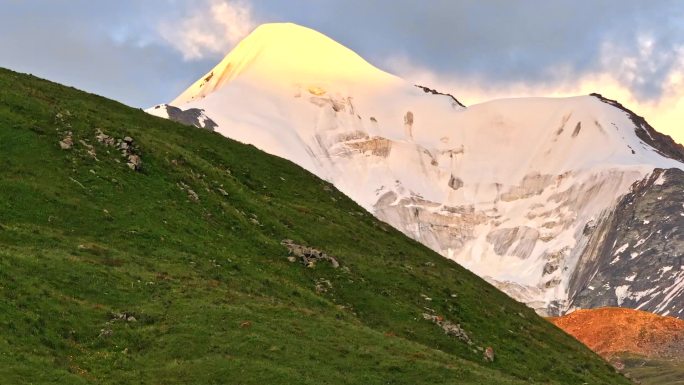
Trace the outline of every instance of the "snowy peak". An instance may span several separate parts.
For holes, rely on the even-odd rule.
[[[317,31],[291,23],[275,23],[261,25],[242,41],[212,70],[175,99],[171,104],[178,105],[202,98],[239,78],[268,87],[287,86],[305,83],[307,87],[315,88],[329,82],[342,83],[383,83],[399,81],[397,78],[374,67],[356,53]]]
[[[456,97],[438,92],[427,85],[417,86],[377,69],[350,50],[315,31],[292,24],[270,24],[259,27],[214,68],[175,100],[175,106],[211,117],[218,133],[294,162],[327,181],[381,219],[443,255],[454,260],[542,313],[561,314],[574,305],[608,298],[617,305],[624,303],[627,288],[638,298],[637,286],[625,286],[635,264],[620,268],[624,274],[599,295],[588,287],[603,267],[598,263],[626,250],[600,251],[605,233],[618,238],[624,230],[609,231],[612,215],[636,183],[652,176],[655,169],[683,169],[684,151],[655,132],[644,120],[617,103],[596,95],[567,98],[526,98],[499,100],[463,107]],[[658,303],[669,304],[684,288],[684,268],[660,277],[648,290],[662,288],[675,291]],[[667,209],[675,219],[684,218],[681,206]],[[157,110],[173,119],[174,108],[168,106]],[[667,233],[657,230],[651,237],[659,243]],[[676,192],[679,179],[672,178]],[[616,271],[609,261],[606,270]],[[663,307],[661,311],[684,311]]]

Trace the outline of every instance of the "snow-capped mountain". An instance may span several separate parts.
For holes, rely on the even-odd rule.
[[[456,97],[413,84],[375,68],[358,55],[318,32],[292,24],[262,25],[240,43],[225,59],[168,105],[157,106],[149,111],[172,120],[177,108],[201,115],[202,124],[210,120],[215,131],[292,161],[327,180],[371,212],[413,238],[461,264],[543,314],[561,314],[574,307],[611,305],[633,307],[683,317],[684,313],[684,237],[679,229],[684,227],[684,149],[651,128],[646,122],[616,102],[596,95],[557,99],[531,98],[500,100],[464,107]]]

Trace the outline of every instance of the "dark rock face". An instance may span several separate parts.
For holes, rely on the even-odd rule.
[[[208,130],[213,132],[219,125],[204,114],[204,110],[195,108],[185,110],[169,105],[161,105],[154,108],[165,108],[170,120],[178,122],[182,124],[189,125]]]
[[[456,177],[452,175],[448,183],[449,187],[453,189],[453,190],[457,190],[463,187],[464,186],[464,182],[461,179]]]
[[[580,258],[581,264],[571,279],[570,290],[571,306],[582,308],[613,306],[633,308],[661,314],[684,318],[684,171],[677,169],[656,169],[653,173],[632,186],[631,191],[620,200],[614,211],[605,217],[597,226],[590,228],[591,238],[588,246]]]
[[[466,108],[466,106],[457,99],[457,98],[450,94],[440,92],[434,89],[419,85],[414,85],[417,87],[421,89],[426,93],[430,93],[430,94],[446,96],[452,99],[452,100],[455,104],[464,108]]]
[[[684,147],[676,142],[669,136],[658,132],[643,118],[616,101],[604,97],[597,93],[590,94],[603,102],[611,105],[625,112],[635,125],[635,131],[637,135],[642,141],[655,149],[662,155],[669,158],[684,162]]]

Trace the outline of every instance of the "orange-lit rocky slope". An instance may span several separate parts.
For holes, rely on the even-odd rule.
[[[595,309],[578,310],[568,315],[549,319],[556,325],[574,337],[605,358],[609,358],[621,353],[629,353],[642,356],[667,358],[674,357],[684,357],[684,320],[672,317],[665,317],[646,312],[623,308],[601,308]]]

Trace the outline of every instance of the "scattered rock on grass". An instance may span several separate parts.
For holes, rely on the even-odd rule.
[[[130,313],[126,312],[122,312],[120,313],[116,313],[112,314],[112,319],[110,320],[110,324],[111,322],[120,321],[131,322],[135,322],[138,320]]]
[[[100,143],[108,147],[114,147],[115,145],[115,139],[112,137],[104,133],[101,129],[97,128],[96,131],[97,131],[96,140]]]
[[[484,357],[483,357],[486,362],[493,362],[495,358],[495,356],[494,351],[492,347],[486,347],[485,351],[484,352]]]
[[[142,159],[138,149],[132,137],[126,136],[122,139],[116,139],[105,133],[99,128],[96,128],[97,135],[94,137],[98,142],[108,147],[114,147],[121,151],[121,156],[126,159],[126,163],[129,168],[134,171],[140,171],[142,168]]]
[[[332,284],[329,280],[322,278],[316,280],[315,288],[316,292],[320,294],[325,293],[330,289],[332,289]]]
[[[94,147],[83,140],[79,140],[79,142],[85,149],[86,147],[87,154],[93,158],[93,159],[98,160],[96,151]]]
[[[190,189],[188,189],[187,192],[189,198],[193,201],[199,201],[199,197],[197,193],[194,191]]]
[[[288,239],[284,239],[281,244],[287,247],[290,255],[287,259],[293,262],[299,259],[302,264],[310,268],[314,268],[317,261],[328,261],[335,269],[341,267],[337,259],[317,249],[311,247],[299,245]],[[294,257],[294,260],[291,258]]]
[[[73,135],[71,131],[69,131],[68,133],[67,131],[65,138],[60,141],[59,142],[60,148],[63,150],[70,150],[73,146],[74,142],[73,141]]]
[[[132,154],[128,156],[128,159],[127,166],[131,169],[135,171],[140,169],[142,165],[142,161],[139,155]]]
[[[139,155],[137,148],[134,141],[130,136],[125,136],[122,141],[117,139],[116,146],[121,152],[122,157],[126,158],[128,167],[135,171],[139,171],[142,166],[142,160]]]
[[[188,197],[191,201],[195,202],[199,201],[199,197],[197,193],[193,190],[188,185],[181,181],[177,185],[181,190],[186,192]]]
[[[64,127],[71,127],[70,122],[72,116],[69,110],[64,110],[57,113],[54,120],[55,124],[60,125]]]
[[[447,320],[440,316],[424,313],[423,316],[424,319],[432,322],[441,327],[445,333],[449,336],[455,337],[469,345],[472,345],[472,341],[465,331],[459,324],[455,324]]]

